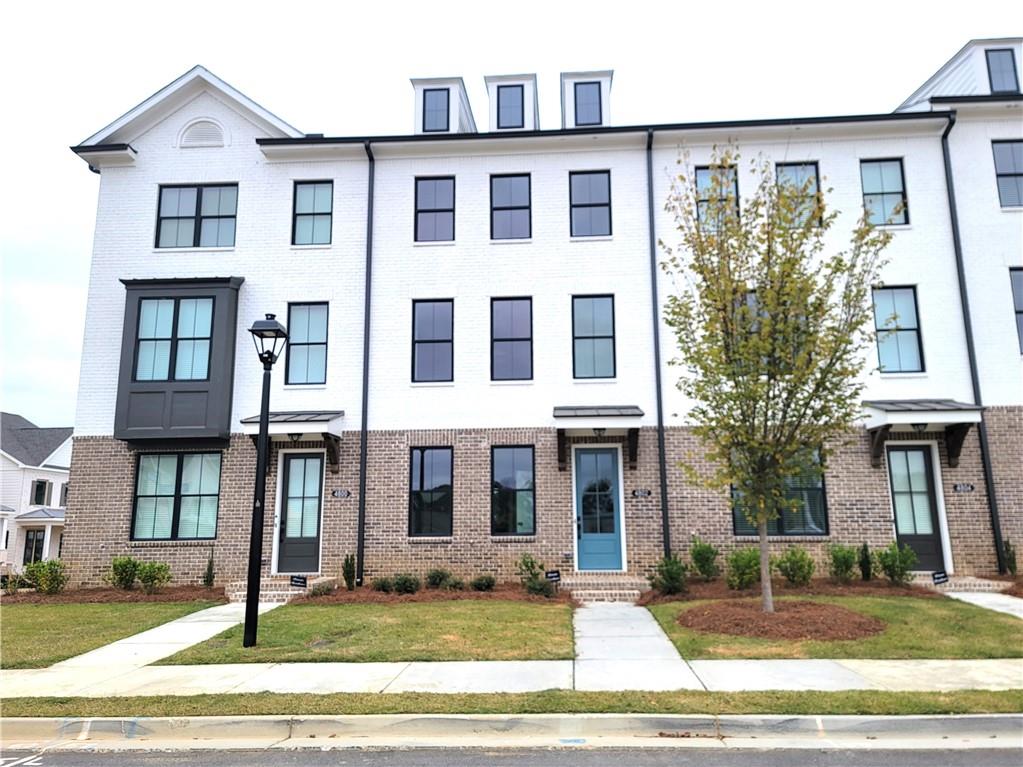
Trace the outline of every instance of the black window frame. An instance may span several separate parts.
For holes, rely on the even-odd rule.
[[[874,226],[907,226],[911,223],[910,219],[904,162],[902,157],[885,157],[881,158],[860,158],[861,189],[863,200],[863,207],[866,212],[866,199],[868,195],[875,196],[879,195],[884,196],[893,195],[897,192],[874,192],[868,193],[863,186],[863,165],[871,163],[886,163],[897,162],[900,170],[902,216],[904,220],[879,223]]]
[[[509,129],[520,129],[524,127],[524,85],[520,84],[505,84],[503,85],[498,85],[496,90],[497,100],[496,121],[498,130]],[[518,90],[519,114],[519,120],[518,124],[506,124],[502,123],[501,102],[502,104],[502,92]]]
[[[424,88],[422,99],[422,133],[443,133],[450,132],[450,110],[451,88]],[[444,128],[431,128],[427,127],[427,105],[428,95],[435,93],[444,93],[446,105]]]
[[[573,95],[574,125],[578,127],[601,126],[603,122],[602,83],[598,80],[589,80],[585,81],[578,81],[573,83]],[[579,118],[579,90],[580,86],[596,86],[597,96],[597,117],[596,121],[591,121],[581,122]]]
[[[443,445],[428,445],[424,446],[410,446],[409,451],[408,513],[408,538],[449,538],[453,536],[454,498],[454,477],[455,473],[454,460],[454,451],[453,446]],[[427,533],[413,532],[413,514],[414,510],[413,497],[413,492],[422,492],[422,476],[420,480],[420,491],[413,490],[414,468],[413,456],[416,451],[420,451],[420,469],[422,475],[426,451],[438,451],[443,450],[449,452],[450,479],[449,484],[451,489],[450,496],[450,507],[448,521],[448,533],[441,533],[431,532]]]
[[[490,239],[502,241],[511,240],[528,240],[532,238],[531,183],[531,173],[502,173],[502,174],[490,174]],[[524,237],[495,237],[494,228],[494,212],[506,210],[526,210],[528,214],[528,234]],[[525,178],[527,185],[527,206],[514,205],[496,206],[494,200],[494,180],[499,179],[513,179],[515,178]]]
[[[533,308],[531,296],[503,296],[501,297],[492,297],[490,303],[490,373],[491,381],[530,381],[534,379],[533,332]],[[504,301],[527,301],[529,305],[530,320],[529,337],[512,336],[497,338],[495,329],[494,318],[495,304]],[[528,341],[530,353],[530,375],[526,377],[505,377],[499,378],[495,377],[495,349],[497,343],[506,342],[521,342]]]
[[[30,505],[49,506],[52,499],[52,481],[45,479],[37,479],[32,481],[31,492],[31,498]],[[36,500],[41,488],[43,501]]]
[[[132,500],[130,528],[130,541],[189,541],[216,540],[219,528],[224,460],[224,452],[220,450],[186,450],[184,451],[165,451],[137,452],[135,459],[135,469],[133,477]],[[219,456],[219,463],[217,509],[213,535],[209,537],[190,537],[178,535],[182,497],[181,484],[185,456],[202,456],[215,454]],[[140,497],[173,497],[173,503],[170,536],[165,538],[136,538],[137,505],[139,499],[138,484],[141,461],[144,456],[176,456],[175,477],[175,488],[173,496],[155,496],[145,495]],[[209,494],[191,494],[185,497],[204,497]]]
[[[161,250],[171,250],[191,247],[208,249],[213,248],[235,248],[237,240],[237,220],[239,185],[236,181],[224,183],[180,184],[162,184],[158,186],[157,220],[155,242],[154,248]],[[196,189],[196,204],[194,216],[170,216],[164,217],[160,215],[163,190],[168,189],[192,189]],[[205,216],[201,215],[203,190],[213,188],[229,188],[234,187],[236,197],[235,214],[231,216]],[[230,218],[235,219],[235,233],[231,245],[200,245],[201,227],[203,219],[224,219]],[[192,246],[176,245],[160,246],[162,223],[165,220],[193,220],[193,242]]]
[[[819,164],[819,160],[809,160],[807,161],[788,161],[775,163],[775,177],[776,183],[780,183],[779,173],[779,169],[785,167],[796,167],[812,165],[814,169],[815,184],[816,190],[814,194],[815,199],[814,203],[814,207],[820,206],[823,201],[823,193],[821,187],[821,182]],[[820,215],[816,218],[816,226],[823,226],[823,210]],[[801,195],[805,199],[807,195]]]
[[[785,530],[785,520],[797,516],[790,511],[785,510],[774,520],[768,522],[768,537],[813,538],[825,538],[830,536],[830,513],[828,504],[827,481],[823,467],[820,474],[820,488],[799,486],[790,489],[799,492],[804,492],[808,490],[819,490],[822,505],[824,526],[822,532],[791,531]],[[754,537],[758,535],[757,529],[751,525],[735,501],[736,495],[733,487],[731,492],[732,528],[734,537]],[[802,519],[806,517],[808,513],[805,507],[802,512]],[[746,527],[740,528],[741,523]]]
[[[301,179],[293,182],[292,230],[291,241],[292,246],[314,246],[325,247],[332,244],[333,228],[333,218],[334,184],[333,179],[311,180]],[[328,213],[298,213],[297,208],[297,201],[299,186],[311,186],[330,184],[330,209]],[[324,243],[297,243],[297,226],[299,218],[313,218],[327,214],[330,219],[328,240]]]
[[[411,383],[449,383],[454,381],[454,355],[453,348],[454,324],[454,298],[438,298],[434,299],[412,299],[412,306]],[[449,303],[451,308],[451,318],[450,337],[446,339],[434,339],[416,340],[416,305],[427,303]],[[420,380],[416,378],[416,352],[417,344],[439,344],[448,343],[451,347],[451,376],[446,379],[426,379]]]
[[[44,550],[46,527],[40,527],[38,528],[25,528],[25,544],[23,549],[22,566],[23,566],[39,561],[45,561],[46,550]],[[30,541],[32,546],[32,557],[29,559],[29,551]],[[17,577],[9,574],[8,577]]]
[[[734,200],[734,212],[737,222],[741,215],[739,189],[738,167],[734,165],[699,165],[694,167],[694,179],[697,201],[697,219],[700,224],[706,223],[702,210],[701,204],[710,202],[711,197],[700,197],[699,175],[702,170],[712,174],[716,171],[732,172]],[[717,202],[722,203],[727,202],[727,197],[719,197]]]
[[[603,293],[599,294],[575,294],[571,295],[572,351],[573,380],[611,380],[617,378],[617,354],[615,297],[614,293]],[[612,372],[610,376],[577,376],[576,359],[576,339],[606,339],[611,338],[612,364]],[[601,335],[577,336],[575,328],[576,299],[595,299],[598,298],[608,298],[611,302],[611,336]]]
[[[536,450],[534,444],[500,444],[491,446],[490,478],[491,482],[491,503],[490,536],[495,537],[528,537],[537,535],[536,478]],[[516,488],[512,491],[516,497],[516,502],[519,493],[527,493],[533,496],[533,523],[532,530],[528,532],[501,532],[495,531],[495,505],[497,498],[495,471],[495,452],[502,449],[529,449],[531,454],[532,488],[528,490]]]
[[[285,386],[312,386],[325,385],[327,381],[327,363],[329,351],[329,324],[330,320],[329,307],[329,301],[309,301],[307,302],[289,302],[287,306],[288,328],[292,327],[291,317],[293,308],[298,307],[323,306],[326,308],[326,316],[324,336],[324,342],[292,342],[290,336],[286,345],[285,376]],[[314,381],[292,382],[290,364],[292,346],[324,346],[324,372],[322,381]]]
[[[611,169],[575,171],[569,171],[569,192],[570,204],[569,209],[570,237],[574,238],[597,237],[613,237],[613,220],[611,174]],[[607,203],[577,203],[573,202],[572,183],[573,178],[577,176],[602,174],[607,177],[608,199]],[[607,207],[608,213],[608,229],[606,233],[592,234],[576,234],[574,230],[574,221],[571,212],[577,208],[595,208],[597,207]]]
[[[914,331],[916,334],[920,364],[919,369],[911,370],[886,370],[882,369],[879,337],[875,343],[878,362],[878,371],[882,374],[918,374],[926,372],[926,366],[919,309],[919,304],[916,285],[906,285],[902,284],[894,285],[874,286],[871,290],[871,296],[872,302],[871,306],[874,317],[874,328],[875,336],[883,332],[902,331]],[[887,290],[912,290],[916,327],[905,327],[898,324],[889,328],[878,328],[877,323],[875,295],[877,291],[883,291]]]
[[[1006,204],[1002,198],[1001,188],[998,184],[998,179],[1002,177],[1010,177],[1014,178],[1023,176],[1023,169],[1020,173],[1011,172],[1013,173],[1000,172],[998,166],[997,155],[994,150],[995,145],[1004,144],[1008,144],[1012,145],[1017,144],[1023,146],[1023,139],[1004,139],[1000,140],[992,140],[992,152],[993,164],[996,180],[996,187],[998,194],[1000,207],[1003,208],[1013,209],[1023,207],[1023,195],[1019,204]]]
[[[1010,48],[994,48],[990,49],[985,49],[985,58],[989,83],[989,88],[992,95],[1013,94],[1020,94],[1020,87],[1019,74],[1016,65],[1016,60],[1015,51]],[[1002,89],[995,90],[991,64],[991,53],[1005,53],[1009,54],[1009,58],[1011,65],[1015,88],[1010,90]]]
[[[208,382],[210,380],[213,350],[214,328],[216,320],[217,302],[214,295],[198,295],[194,296],[139,296],[138,301],[131,378],[132,383]],[[146,301],[161,301],[164,300],[174,300],[174,306],[170,339],[140,339],[139,334],[142,316],[142,303]],[[206,337],[177,337],[180,304],[181,300],[204,300],[208,298],[211,302],[210,336]],[[171,343],[167,378],[137,379],[140,344],[141,340],[170,340]],[[206,374],[205,378],[176,378],[176,366],[178,350],[178,341],[205,340],[209,342],[207,355]]]
[[[455,176],[451,175],[443,176],[414,176],[414,242],[456,242],[456,193],[457,189]],[[419,197],[419,181],[450,181],[452,185],[452,199],[451,208],[420,208]],[[433,239],[420,239],[419,230],[419,213],[443,213],[450,212],[452,217],[451,238],[447,240]]]
[[[1020,354],[1023,355],[1023,267],[1010,267],[1010,292],[1013,303],[1014,316],[1020,348]],[[1012,279],[1013,274],[1019,274],[1019,278],[1021,289],[1017,297]]]

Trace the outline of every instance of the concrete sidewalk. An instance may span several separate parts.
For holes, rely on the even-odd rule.
[[[949,597],[991,610],[1011,615],[1017,618],[1023,619],[1023,599],[1006,594],[985,592],[960,592],[950,591],[945,593]]]

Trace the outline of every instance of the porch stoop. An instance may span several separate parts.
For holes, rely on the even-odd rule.
[[[573,598],[582,603],[601,602],[616,602],[635,603],[643,592],[650,588],[647,580],[639,575],[614,571],[585,571],[563,575],[560,587],[570,592]]]
[[[309,594],[315,586],[322,584],[333,584],[336,588],[337,578],[324,576],[309,578],[307,588],[290,586],[290,576],[272,576],[261,580],[259,602],[285,603],[296,597]],[[229,583],[224,589],[229,602],[245,602],[247,593],[246,580]]]
[[[938,585],[934,584],[930,573],[916,573],[913,578],[912,584],[943,592],[948,591],[969,592],[998,593],[1012,584],[1008,581],[987,579],[974,576],[963,576],[955,575],[949,576],[948,582]]]

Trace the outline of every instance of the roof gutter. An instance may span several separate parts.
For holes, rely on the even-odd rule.
[[[367,470],[370,339],[370,321],[372,274],[374,202],[375,159],[372,149],[372,141],[366,140],[363,144],[368,160],[367,211],[365,269],[364,285],[363,330],[363,354],[362,377],[360,446],[356,562],[356,582],[360,587],[363,583],[364,569]]]
[[[956,122],[956,115],[954,111],[947,115],[947,125],[941,137],[943,159],[959,291],[964,324],[974,403],[982,407],[981,392],[963,257],[948,137]],[[981,462],[984,475],[991,525],[993,534],[998,572],[1004,574],[1006,570],[1002,533],[990,458],[990,452],[985,420],[983,418],[978,424],[978,431]]]

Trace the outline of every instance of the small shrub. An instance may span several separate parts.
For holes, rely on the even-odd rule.
[[[865,541],[859,549],[859,558],[858,563],[861,574],[862,581],[871,581],[874,570],[874,560],[868,545]]]
[[[3,576],[3,591],[6,596],[14,596],[17,592],[21,584],[21,577],[12,573]]]
[[[1003,542],[1003,555],[1006,567],[1011,575],[1016,576],[1017,574],[1017,558],[1015,548],[1007,538]]]
[[[349,554],[344,557],[342,568],[342,576],[346,590],[353,591],[355,587],[356,575],[356,564],[354,555]]]
[[[450,591],[461,591],[465,590],[465,582],[461,577],[450,577],[445,584],[445,588]]]
[[[24,576],[34,587],[37,592],[49,595],[60,593],[64,588],[68,580],[64,564],[60,559],[51,559],[43,561],[35,561],[26,566],[24,570]]]
[[[211,549],[204,573],[202,580],[202,585],[207,589],[212,589],[214,585],[215,575],[213,559],[213,553]]]
[[[471,587],[474,591],[485,592],[493,591],[496,585],[496,578],[492,575],[488,574],[484,574],[473,578],[470,584]]]
[[[777,559],[775,565],[778,571],[787,581],[791,586],[806,586],[810,581],[815,569],[815,563],[811,556],[804,548],[797,546],[791,546],[781,555]]]
[[[427,572],[425,579],[428,587],[433,589],[437,589],[445,587],[451,579],[452,575],[449,571],[438,567]]]
[[[393,585],[395,593],[402,594],[414,594],[420,590],[421,583],[419,578],[410,574],[404,573],[393,576]]]
[[[912,568],[917,562],[917,556],[909,546],[904,544],[900,547],[897,542],[893,542],[890,546],[877,553],[880,569],[893,585],[906,585],[912,580],[910,572]]]
[[[538,578],[525,581],[525,588],[528,594],[543,596],[547,598],[552,598],[556,592],[556,588],[554,583],[543,578]]]
[[[688,568],[676,555],[664,557],[656,564],[654,574],[648,577],[651,587],[662,595],[680,594],[685,592]]]
[[[858,553],[856,547],[833,544],[828,548],[829,564],[829,574],[836,582],[844,584],[851,582],[857,562]]]
[[[531,554],[525,552],[516,563],[516,569],[519,576],[523,583],[533,580],[544,580],[544,564],[535,559]]]
[[[727,573],[726,581],[729,589],[740,590],[750,588],[760,579],[760,563],[759,552],[757,548],[750,547],[733,551],[726,557]]]
[[[394,583],[392,578],[386,577],[379,577],[372,580],[371,584],[371,588],[376,591],[384,593],[392,593],[394,590]]]
[[[691,545],[691,556],[694,570],[706,581],[710,581],[720,574],[720,567],[716,561],[721,551],[712,545],[701,540],[694,536]]]
[[[171,579],[171,571],[168,564],[160,562],[144,562],[138,564],[137,572],[137,576],[143,590],[147,594],[151,594],[155,593],[162,587],[168,584]]]
[[[140,562],[129,556],[117,556],[112,559],[110,573],[106,579],[115,587],[125,590],[131,590],[134,586],[140,564]]]
[[[321,582],[312,586],[309,592],[309,596],[316,597],[326,596],[334,592],[336,587],[334,583],[330,582]]]

